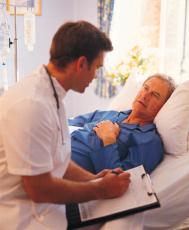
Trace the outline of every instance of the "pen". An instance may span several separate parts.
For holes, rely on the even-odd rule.
[[[119,175],[119,173],[114,170],[113,170],[110,172],[116,175]]]

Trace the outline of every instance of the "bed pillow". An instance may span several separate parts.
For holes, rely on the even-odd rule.
[[[154,121],[157,127],[159,133],[163,141],[166,153],[177,155],[181,155],[189,150],[189,94],[189,81],[186,81],[177,87],[177,88],[171,96],[170,98],[162,108],[157,115]]]
[[[109,110],[124,111],[130,109],[131,109],[132,103],[140,88],[142,86],[143,80],[141,81],[136,81],[138,80],[134,77],[130,77],[127,81],[125,85],[121,88],[119,93],[114,98],[110,104],[108,108]]]

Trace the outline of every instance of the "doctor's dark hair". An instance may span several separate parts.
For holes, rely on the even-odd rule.
[[[82,56],[86,57],[89,64],[91,64],[95,58],[99,55],[99,52],[104,51],[110,51],[113,49],[112,44],[110,40],[106,35],[93,25],[88,22],[84,21],[79,21],[77,22],[68,22],[62,25],[55,34],[52,40],[50,51],[50,61],[56,66],[60,68],[64,68],[68,64],[72,62],[78,58]]]

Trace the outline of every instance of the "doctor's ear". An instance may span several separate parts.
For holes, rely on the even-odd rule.
[[[80,70],[87,67],[88,65],[87,58],[84,56],[82,56],[78,58],[77,65],[77,69]]]

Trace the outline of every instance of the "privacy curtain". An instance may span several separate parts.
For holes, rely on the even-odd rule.
[[[109,35],[111,24],[113,14],[114,4],[114,0],[98,0],[98,21],[100,30],[104,32],[108,35]],[[115,93],[115,86],[112,85],[110,81],[105,78],[104,73],[105,72],[103,68],[101,68],[98,73],[98,77],[96,81],[96,88],[95,90],[96,94],[100,96],[101,97],[112,97]]]

